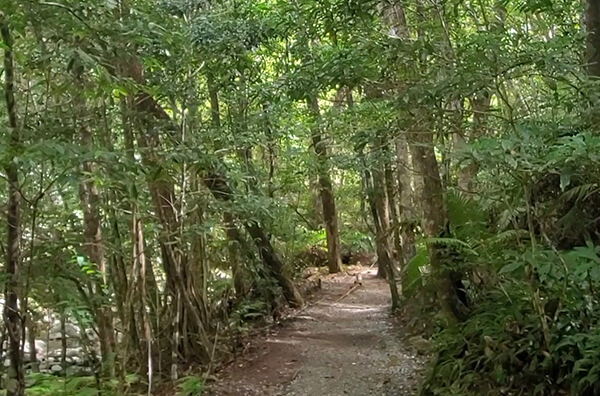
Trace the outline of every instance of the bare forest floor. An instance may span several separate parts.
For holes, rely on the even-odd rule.
[[[253,340],[248,352],[218,373],[218,379],[209,394],[215,396],[269,396],[282,395],[297,396],[378,395],[411,396],[416,394],[425,359],[408,348],[402,340],[398,326],[389,315],[390,300],[388,286],[385,281],[376,278],[376,270],[363,267],[353,267],[345,274],[323,278],[321,291],[307,308],[295,312],[279,327],[273,329],[268,336]],[[362,285],[347,294],[353,287],[357,271],[362,273]]]

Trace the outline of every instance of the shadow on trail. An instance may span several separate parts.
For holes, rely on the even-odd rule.
[[[378,395],[411,396],[415,394],[424,362],[422,357],[416,356],[405,347],[392,324],[389,314],[390,298],[387,283],[377,278],[375,270],[362,268],[363,283],[350,293],[347,292],[354,286],[355,276],[341,275],[332,278],[322,284],[322,298],[298,313],[275,333],[256,343],[250,353],[239,359],[221,374],[222,380],[216,384],[211,394],[217,396],[271,396],[280,395],[299,396]]]

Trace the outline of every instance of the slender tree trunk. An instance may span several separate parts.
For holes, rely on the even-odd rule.
[[[125,367],[128,363],[130,352],[133,348],[135,354],[139,354],[139,339],[140,329],[137,324],[138,321],[136,313],[146,309],[143,304],[136,309],[131,303],[130,296],[130,292],[134,287],[130,282],[127,275],[124,253],[124,249],[118,220],[114,211],[110,210],[109,215],[112,225],[112,242],[115,251],[112,255],[112,265],[110,267],[111,282],[115,291],[115,299],[118,315],[124,330],[124,344],[120,351],[120,358],[122,362],[120,374],[124,374]],[[113,202],[117,202],[116,198]]]
[[[7,236],[5,273],[6,274],[5,289],[4,319],[8,337],[8,350],[9,364],[6,383],[7,396],[24,396],[25,388],[23,365],[23,358],[20,346],[20,339],[22,332],[21,316],[18,305],[21,224],[21,199],[18,170],[18,165],[12,158],[6,161],[5,171],[8,184],[8,202],[6,210]],[[16,155],[20,152],[21,138],[17,118],[14,91],[14,84],[13,41],[8,21],[4,15],[0,13],[0,31],[4,46],[4,92],[8,115],[9,137],[9,153]]]
[[[409,160],[408,146],[404,135],[396,140],[397,175],[399,216],[401,229],[400,231],[405,263],[408,263],[416,254],[414,227],[416,215],[413,203],[414,192],[412,186],[410,173],[414,170]]]
[[[486,128],[487,115],[490,109],[491,97],[487,92],[471,98],[470,102],[473,113],[473,122],[469,137],[469,141],[485,134]],[[474,188],[473,180],[476,176],[479,169],[479,164],[473,161],[469,161],[461,167],[458,172],[458,181],[457,183],[459,190],[468,195],[472,195]],[[455,151],[464,150],[468,143],[467,138],[460,130],[455,135]]]
[[[100,209],[100,199],[99,192],[93,178],[94,167],[91,161],[84,161],[82,165],[83,173],[79,188],[79,196],[83,210],[84,222],[85,250],[91,263],[97,267],[101,274],[102,280],[94,284],[95,292],[101,297],[95,306],[103,366],[103,375],[107,377],[113,377],[115,372],[113,363],[115,356],[115,338],[111,307],[107,305],[108,295],[103,291],[107,283],[106,275],[107,269],[104,251],[104,242],[102,234],[102,227]],[[84,98],[78,98],[78,116],[75,123],[79,131],[82,146],[91,152],[94,150],[92,133],[87,124],[87,114]],[[75,76],[82,93],[84,86],[81,76]]]
[[[323,214],[326,231],[328,252],[329,256],[329,273],[336,273],[341,271],[341,245],[339,235],[338,220],[332,182],[329,174],[327,145],[323,138],[320,128],[320,111],[317,97],[312,97],[308,99],[308,106],[312,113],[315,120],[315,125],[312,137],[313,146],[316,154],[319,168],[318,175]]]
[[[142,279],[138,279],[140,303],[142,307],[142,316],[141,314],[144,341],[146,348],[145,353],[147,362],[146,367],[148,385],[147,394],[152,395],[153,381],[153,363],[152,346],[153,342],[151,318],[148,311],[145,307],[144,302],[149,301],[147,293],[147,264],[145,252],[145,246],[143,230],[141,221],[137,216],[135,211],[133,217],[134,227],[133,225],[134,239],[134,258],[135,266],[139,268],[139,277]]]
[[[242,298],[248,291],[249,287],[247,281],[247,272],[244,267],[242,260],[243,256],[242,252],[243,244],[243,238],[236,224],[234,215],[229,211],[223,212],[223,220],[228,241],[228,252],[230,265],[234,282],[234,286],[236,293],[236,298]],[[207,79],[207,84],[209,93],[211,108],[211,119],[213,128],[218,132],[221,127],[221,120],[219,98],[218,92],[215,86],[213,74],[208,74]],[[218,150],[220,145],[216,145]]]
[[[600,77],[600,2],[597,0],[587,0],[586,18],[585,19],[587,31],[587,56],[588,72],[591,76]]]
[[[28,341],[30,353],[30,357],[29,361],[31,362],[32,366],[32,371],[37,373],[39,370],[39,364],[37,356],[36,343],[35,345],[37,330],[37,324],[33,319],[31,314],[26,322],[28,327],[27,331]]]
[[[64,312],[60,312],[60,324],[61,346],[61,362],[60,364],[64,374],[66,371],[66,366],[67,350],[68,346],[67,342],[66,325],[66,316]]]
[[[381,233],[381,226],[379,214],[375,197],[375,191],[372,173],[370,170],[365,170],[365,178],[368,190],[368,197],[370,212],[373,220],[375,239],[376,237],[377,266],[378,265],[377,277],[384,279],[387,277],[386,261],[384,256],[386,251],[384,244],[385,240],[379,237]],[[382,256],[384,259],[380,259]]]
[[[402,272],[405,265],[403,248],[400,229],[401,225],[399,214],[399,209],[397,203],[396,194],[397,190],[394,181],[394,173],[389,163],[384,164],[385,170],[385,186],[387,199],[388,201],[390,230],[391,238],[393,242],[394,250],[393,258],[395,259],[393,267],[396,274],[400,274]]]
[[[373,169],[372,176],[368,174],[366,178],[371,179],[370,191],[370,195],[373,218],[376,230],[376,239],[378,266],[378,275],[387,279],[390,287],[392,302],[392,310],[395,311],[399,306],[400,297],[396,281],[396,271],[394,267],[390,230],[389,203],[386,188],[385,171],[381,169],[376,165]]]

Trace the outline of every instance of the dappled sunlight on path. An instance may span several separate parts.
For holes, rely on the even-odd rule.
[[[385,281],[377,279],[373,270],[363,269],[363,283],[348,294],[349,290],[354,287],[354,276],[340,275],[322,283],[323,298],[300,312],[279,331],[265,339],[262,347],[248,356],[233,369],[224,373],[223,381],[215,388],[213,395],[241,395],[278,395],[303,396],[326,395],[389,395],[402,396],[414,395],[424,361],[406,348],[398,335],[389,315],[389,290]]]

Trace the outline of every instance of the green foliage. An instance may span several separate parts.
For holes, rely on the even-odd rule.
[[[66,396],[92,396],[101,395],[118,396],[119,383],[117,380],[103,381],[100,389],[98,389],[96,378],[91,376],[65,378],[47,374],[37,373],[30,373],[26,379],[28,386],[26,392],[26,396],[45,396],[49,395]],[[139,381],[139,378],[134,374],[128,374],[125,382],[129,386]]]
[[[269,312],[269,308],[268,301],[263,301],[259,300],[257,301],[244,301],[237,305],[231,314],[230,318],[238,332],[244,333],[249,327],[251,323],[264,318],[268,316]]]
[[[598,247],[589,246],[558,254],[552,250],[513,252],[507,252],[505,259],[510,260],[497,271],[498,277],[491,287],[489,283],[477,300],[471,317],[459,326],[441,331],[435,338],[439,354],[424,394],[441,395],[461,394],[476,395],[485,392],[515,392],[527,386],[536,395],[550,395],[562,390],[579,395],[596,394],[600,367],[600,356],[597,351],[600,340],[600,333],[594,324],[600,319],[595,291],[600,285]]]
[[[298,254],[326,244],[317,174],[325,168],[333,186],[343,246],[352,252],[374,249],[367,173],[384,166],[392,175],[390,199],[407,206],[395,229],[420,220],[416,214],[429,196],[404,201],[396,179],[408,172],[417,191],[421,180],[394,150],[394,143],[407,140],[413,156],[421,144],[435,145],[440,173],[423,180],[441,179],[448,226],[441,235],[417,236],[416,256],[403,269],[404,294],[435,321],[435,284],[426,249],[433,247],[443,254],[444,268],[461,274],[472,305],[470,319],[455,328],[442,329],[436,337],[439,355],[427,388],[433,393],[460,395],[515,391],[531,383],[539,395],[559,388],[576,394],[595,393],[599,370],[596,297],[600,275],[596,245],[600,245],[600,136],[598,132],[598,82],[587,76],[581,2],[562,0],[395,1],[319,0],[204,1],[173,0],[95,1],[3,2],[14,41],[16,107],[22,146],[16,153],[8,144],[0,144],[0,170],[11,161],[18,165],[22,244],[19,295],[28,298],[30,310],[64,314],[89,329],[98,329],[98,308],[106,308],[120,318],[153,323],[153,351],[163,351],[174,316],[170,305],[181,283],[191,287],[183,300],[195,299],[181,311],[203,319],[185,318],[187,339],[179,352],[201,343],[193,337],[206,331],[208,344],[223,321],[241,331],[269,314],[281,293],[245,226],[250,222],[261,225],[288,273],[299,269]],[[69,379],[35,375],[31,394],[96,394],[91,378]],[[225,175],[233,193],[224,202],[214,199],[204,184],[207,173],[217,170]],[[201,394],[204,383],[192,375],[179,383],[183,395]],[[313,135],[317,127],[325,139],[326,159],[315,160]],[[5,101],[0,102],[0,141],[9,141]],[[245,295],[235,295],[234,268],[250,288]],[[125,333],[117,352],[143,344]],[[6,174],[0,177],[0,208],[8,201]],[[432,142],[412,142],[413,132],[433,132]],[[316,98],[320,108],[318,118],[307,109],[306,99]],[[102,253],[105,262],[89,262],[90,245]],[[557,298],[557,312],[547,317],[539,312]],[[92,182],[99,195],[91,200],[82,185]],[[101,394],[114,392],[115,382],[107,381]],[[196,362],[196,354],[181,358],[183,366]],[[147,273],[140,272],[142,251]],[[6,240],[7,227],[2,227],[0,240]],[[128,357],[146,350],[127,350]]]
[[[406,296],[413,295],[415,291],[420,289],[423,285],[425,283],[423,279],[423,273],[427,270],[429,263],[428,252],[423,244],[418,244],[417,253],[407,264],[403,273],[403,282],[405,289],[402,293]]]
[[[204,393],[205,387],[205,381],[198,376],[187,376],[180,379],[178,384],[179,392],[176,394],[179,396],[200,396]]]
[[[358,230],[347,229],[343,229],[340,236],[341,241],[342,245],[347,247],[350,251],[354,253],[358,252],[373,251],[374,245],[373,237],[370,235]]]

